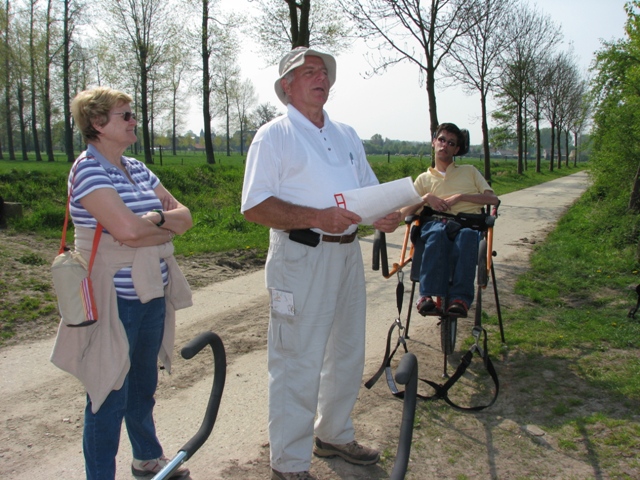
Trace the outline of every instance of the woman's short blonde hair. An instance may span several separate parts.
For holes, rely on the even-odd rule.
[[[71,103],[71,110],[75,122],[83,136],[84,141],[88,143],[92,140],[98,139],[99,133],[93,126],[93,122],[101,126],[106,125],[109,120],[109,112],[116,106],[120,104],[130,104],[132,101],[132,97],[125,93],[108,87],[96,87],[96,88],[85,90],[77,94]]]

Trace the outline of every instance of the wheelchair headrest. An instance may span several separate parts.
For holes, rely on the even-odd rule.
[[[461,131],[464,141],[462,145],[460,145],[460,147],[456,156],[461,156],[465,155],[469,152],[470,146],[470,134],[468,130],[466,129],[461,129]]]

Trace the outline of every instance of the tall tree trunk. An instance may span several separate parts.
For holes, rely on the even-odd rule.
[[[203,109],[204,131],[204,137],[206,158],[207,164],[215,164],[215,158],[211,130],[211,114],[210,107],[211,87],[210,68],[209,64],[211,54],[208,43],[209,39],[208,28],[209,12],[209,8],[208,0],[202,0],[203,4],[202,25],[202,51],[203,73]]]
[[[146,164],[153,164],[154,162],[151,153],[151,145],[149,127],[148,81],[147,56],[143,46],[140,50],[141,79],[141,99],[142,121],[143,147],[144,155]]]
[[[523,149],[524,171],[528,170],[528,142],[527,119],[527,105],[526,98],[525,96],[524,106],[524,110],[523,133]]]
[[[578,136],[578,132],[577,129],[574,133],[574,149],[575,153],[574,158],[574,167],[576,167],[579,154]]]
[[[39,141],[37,119],[36,98],[35,83],[35,79],[32,75],[31,82],[31,126],[35,158],[38,162],[42,161]]]
[[[31,20],[30,31],[29,45],[30,53],[30,80],[31,127],[33,139],[35,158],[37,162],[41,162],[42,158],[40,148],[38,129],[37,114],[36,65],[35,67],[36,55],[34,41],[34,30],[35,20],[34,15],[35,1],[30,1],[30,22]]]
[[[536,118],[536,122],[535,120],[536,126],[535,128],[536,132],[536,165],[535,169],[536,173],[541,173],[541,153],[542,147],[541,143],[540,122],[540,117],[539,112],[537,109]]]
[[[517,138],[517,148],[518,152],[517,167],[517,174],[523,174],[523,158],[522,154],[523,144],[523,125],[522,110],[522,106],[519,102],[517,105],[516,132]]]
[[[301,0],[299,3],[295,0],[285,0],[289,7],[289,13],[291,28],[290,30],[291,36],[292,49],[302,46],[309,47],[310,34],[309,29],[310,0]],[[300,15],[298,15],[298,10],[300,10]]]
[[[16,160],[13,140],[13,131],[11,111],[12,110],[11,97],[11,88],[10,61],[11,49],[10,51],[9,31],[10,1],[6,0],[5,9],[6,18],[4,42],[5,50],[5,120],[7,143],[7,149],[10,160]]]
[[[634,178],[633,187],[628,206],[629,209],[636,213],[640,212],[640,165]]]
[[[63,97],[64,119],[64,147],[68,162],[74,162],[73,132],[70,108],[70,103],[71,97],[69,76],[70,64],[71,34],[70,29],[71,15],[69,7],[71,0],[64,0],[63,44]]]
[[[53,150],[52,125],[51,124],[52,119],[51,94],[50,90],[51,88],[51,64],[54,63],[50,53],[51,45],[51,25],[53,21],[51,18],[52,4],[52,0],[47,1],[46,31],[45,42],[45,57],[44,84],[43,99],[44,121],[45,147],[47,156],[49,163],[55,160]]]
[[[26,126],[24,116],[24,83],[20,79],[17,86],[18,116],[20,131],[21,142],[22,160],[27,162],[28,158],[27,150],[28,152],[28,147],[26,131]]]
[[[490,156],[489,133],[487,118],[486,95],[481,90],[481,105],[482,125],[481,125],[483,140],[484,166],[484,176],[486,180],[490,185],[491,181],[491,169]]]
[[[230,141],[230,107],[229,94],[228,89],[225,94],[226,98],[225,110],[226,122],[226,149],[228,158],[231,154]],[[227,88],[225,84],[225,91]]]
[[[11,100],[10,87],[8,83],[5,87],[5,120],[7,140],[7,148],[9,155],[9,160],[16,160],[13,139],[13,130],[11,110],[12,108]],[[9,81],[8,67],[6,77]]]
[[[565,129],[565,151],[566,153],[565,166],[569,167],[569,137],[570,133],[568,128],[566,131]]]
[[[155,141],[155,116],[154,112],[155,90],[155,80],[153,79],[150,83],[149,95],[150,99],[148,112],[150,121],[149,122],[150,126],[149,130],[150,144],[150,149],[152,157],[152,163],[155,163],[155,151],[156,146]]]
[[[554,165],[555,159],[554,155],[555,137],[555,123],[550,121],[551,125],[551,143],[550,162],[550,166],[549,170],[554,172]]]
[[[244,116],[242,116],[240,123],[240,155],[243,156],[244,152],[243,148],[244,138],[244,129],[245,123],[246,121]]]
[[[437,112],[437,102],[435,92],[435,79],[433,74],[428,74],[427,83],[426,87],[427,89],[429,104],[430,133],[429,139],[432,139],[436,131],[439,124]]]
[[[176,114],[177,106],[177,91],[174,87],[173,91],[172,100],[172,152],[175,157],[177,154],[177,112]]]
[[[134,130],[137,140],[132,146],[133,154],[137,156],[139,153],[140,138],[139,137],[139,123],[136,123]],[[137,118],[140,118],[140,114],[138,110],[138,105],[140,105],[139,93],[138,90],[139,82],[136,77],[136,86],[134,90],[134,103],[136,106],[136,112]]]
[[[557,162],[557,169],[561,169],[562,165],[561,140],[561,132],[562,130],[560,126],[558,126],[557,131],[557,140],[556,138],[557,144],[558,153]]]
[[[428,74],[427,77],[427,92],[429,100],[430,133],[429,139],[433,139],[438,126],[437,108],[435,92],[434,88],[435,82],[433,76]],[[431,152],[431,166],[435,168],[435,150],[432,145]],[[429,87],[429,83],[430,81],[433,87]]]

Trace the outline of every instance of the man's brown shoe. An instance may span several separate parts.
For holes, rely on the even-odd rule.
[[[271,479],[274,480],[318,480],[317,478],[309,473],[309,471],[289,472],[282,472],[272,469]]]
[[[375,464],[380,458],[379,452],[371,448],[362,445],[355,441],[345,444],[332,444],[324,442],[316,437],[313,451],[316,456],[325,457],[339,456],[350,463],[360,465],[368,465]]]

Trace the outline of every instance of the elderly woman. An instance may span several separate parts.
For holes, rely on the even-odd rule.
[[[79,93],[72,102],[72,113],[88,147],[76,160],[69,176],[70,212],[75,228],[75,247],[87,260],[90,256],[95,232],[99,223],[104,229],[99,243],[91,277],[98,311],[98,321],[90,326],[71,328],[61,323],[52,356],[52,363],[80,378],[87,392],[84,425],[83,447],[87,480],[113,480],[122,422],[125,421],[133,452],[132,473],[139,476],[154,475],[168,462],[156,435],[153,417],[154,397],[158,381],[157,358],[169,371],[175,331],[175,310],[191,306],[191,292],[174,259],[172,239],[176,234],[182,234],[192,226],[191,212],[169,193],[154,174],[140,161],[123,156],[124,151],[137,140],[135,129],[137,122],[130,106],[132,99],[128,94],[101,87]],[[190,471],[181,467],[171,478],[186,478]]]

